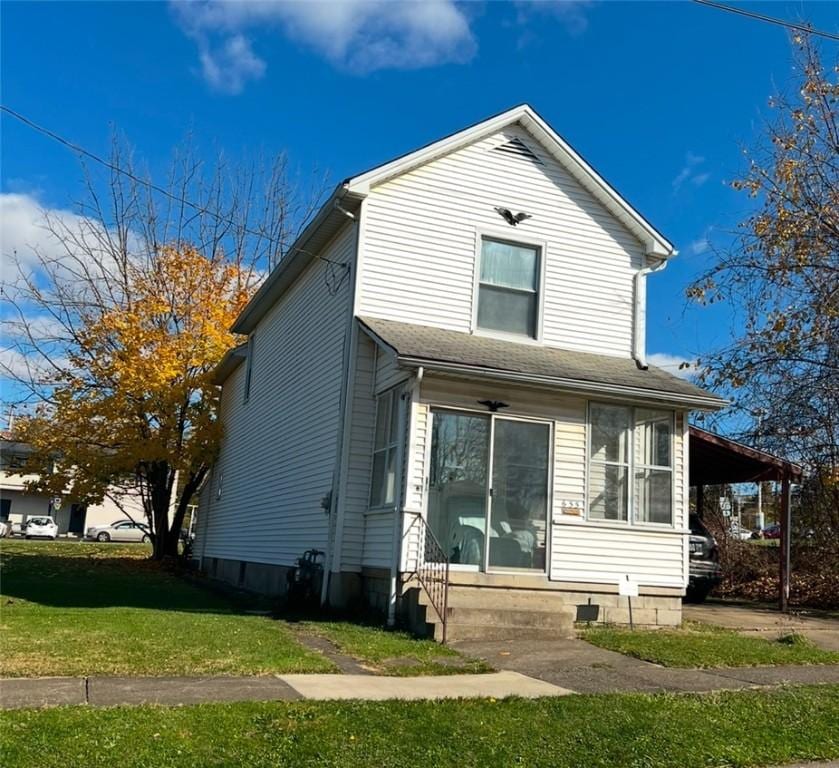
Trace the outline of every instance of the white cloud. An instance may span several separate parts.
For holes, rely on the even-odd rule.
[[[706,252],[710,247],[710,243],[706,236],[692,241],[687,248],[692,255],[700,255]]]
[[[711,173],[700,169],[705,162],[705,158],[688,150],[685,157],[685,161],[683,166],[672,182],[672,187],[674,192],[678,192],[686,183],[699,187],[706,183],[710,177]]]
[[[59,258],[65,251],[60,240],[55,237],[47,225],[47,217],[74,230],[80,230],[84,220],[76,214],[69,211],[57,209],[46,210],[32,195],[16,193],[1,193],[0,198],[0,257],[3,263],[3,280],[7,279],[7,271],[14,256],[24,265],[33,266],[38,262],[37,254],[40,253],[49,258]]]
[[[248,81],[262,77],[266,64],[253,50],[246,33],[275,27],[288,38],[312,49],[337,66],[358,73],[387,69],[415,69],[451,62],[463,62],[471,59],[477,48],[466,14],[451,0],[425,0],[421,2],[392,2],[388,0],[330,0],[322,2],[297,2],[286,0],[206,0],[202,2],[171,0],[171,6],[179,25],[198,44],[203,76],[212,87],[232,93],[240,91]]]
[[[220,91],[230,93],[240,93],[248,80],[261,78],[265,71],[266,66],[264,61],[254,54],[249,40],[239,33],[226,39],[222,45],[214,49],[204,40],[199,41],[199,55],[203,76],[212,87]]]
[[[698,368],[696,360],[689,360],[681,357],[666,353],[652,353],[647,356],[647,362],[656,367],[661,368],[674,375],[684,379],[692,378],[698,372]]]

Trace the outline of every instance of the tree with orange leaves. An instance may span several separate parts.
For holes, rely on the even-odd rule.
[[[15,280],[4,280],[3,297],[10,308],[1,323],[20,364],[2,371],[29,405],[27,416],[18,420],[17,439],[30,443],[34,449],[26,470],[40,476],[32,489],[91,503],[129,491],[141,495],[156,559],[177,555],[180,532],[188,506],[204,480],[217,453],[222,430],[217,419],[219,393],[212,374],[226,352],[242,340],[228,330],[252,294],[262,273],[282,257],[286,244],[293,239],[292,222],[301,227],[311,209],[299,205],[279,163],[268,172],[267,186],[260,190],[251,175],[230,186],[219,171],[208,183],[200,177],[199,163],[182,165],[181,181],[161,196],[157,187],[141,181],[136,171],[114,173],[106,182],[112,206],[104,213],[101,191],[88,181],[89,203],[73,218],[44,220],[58,247],[26,254],[3,254],[16,269]],[[125,157],[116,156],[112,165],[125,168]]]

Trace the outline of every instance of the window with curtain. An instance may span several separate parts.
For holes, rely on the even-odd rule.
[[[537,338],[539,296],[540,254],[538,247],[484,238],[481,247],[478,296],[477,327],[483,329]]]
[[[674,416],[669,411],[598,404],[592,403],[589,410],[590,447],[588,481],[588,518],[594,520],[632,521],[639,523],[672,524],[673,494],[673,450]]]
[[[396,500],[397,452],[399,410],[400,400],[395,389],[378,396],[374,445],[370,500],[370,509],[392,505]]]

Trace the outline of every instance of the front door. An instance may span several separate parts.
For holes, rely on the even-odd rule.
[[[454,567],[485,570],[532,570],[544,572],[547,560],[550,424],[543,422],[440,409],[432,411],[432,438],[428,498],[428,522]]]

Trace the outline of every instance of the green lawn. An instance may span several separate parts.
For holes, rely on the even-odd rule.
[[[243,614],[226,600],[188,584],[148,560],[148,546],[66,542],[1,541],[0,546],[2,605],[0,612],[0,674],[7,676],[96,675],[174,675],[259,674],[332,671],[333,667],[324,657],[301,646],[283,622]]]
[[[635,630],[613,627],[598,627],[587,629],[581,634],[585,640],[595,645],[648,661],[672,667],[701,668],[799,664],[839,664],[839,653],[821,650],[801,635],[790,635],[776,640],[743,635],[734,631],[688,621],[681,629]]]
[[[431,702],[319,702],[220,704],[170,708],[154,707],[95,709],[84,707],[6,712],[0,716],[0,744],[4,768],[63,768],[67,765],[178,768],[247,765],[251,768],[289,766],[405,768],[421,765],[471,768],[520,765],[535,768],[618,768],[695,768],[751,766],[839,757],[839,686],[811,687],[698,695],[659,695],[625,694],[530,700],[470,700]]]
[[[149,560],[150,547],[143,545],[0,540],[0,676],[173,675],[264,674],[337,671],[332,662],[315,650],[309,650],[297,640],[301,632],[328,638],[343,652],[381,674],[444,674],[484,671],[487,666],[434,643],[378,627],[341,622],[303,622],[294,624],[264,616],[250,615],[226,599],[188,583]]]
[[[407,633],[398,631],[382,632],[363,625],[336,621],[332,622],[306,622],[301,625],[304,630],[328,639],[343,653],[358,659],[367,667],[380,674],[400,676],[454,674],[492,671],[491,667],[481,660],[467,658],[449,648],[427,639],[417,639]]]

